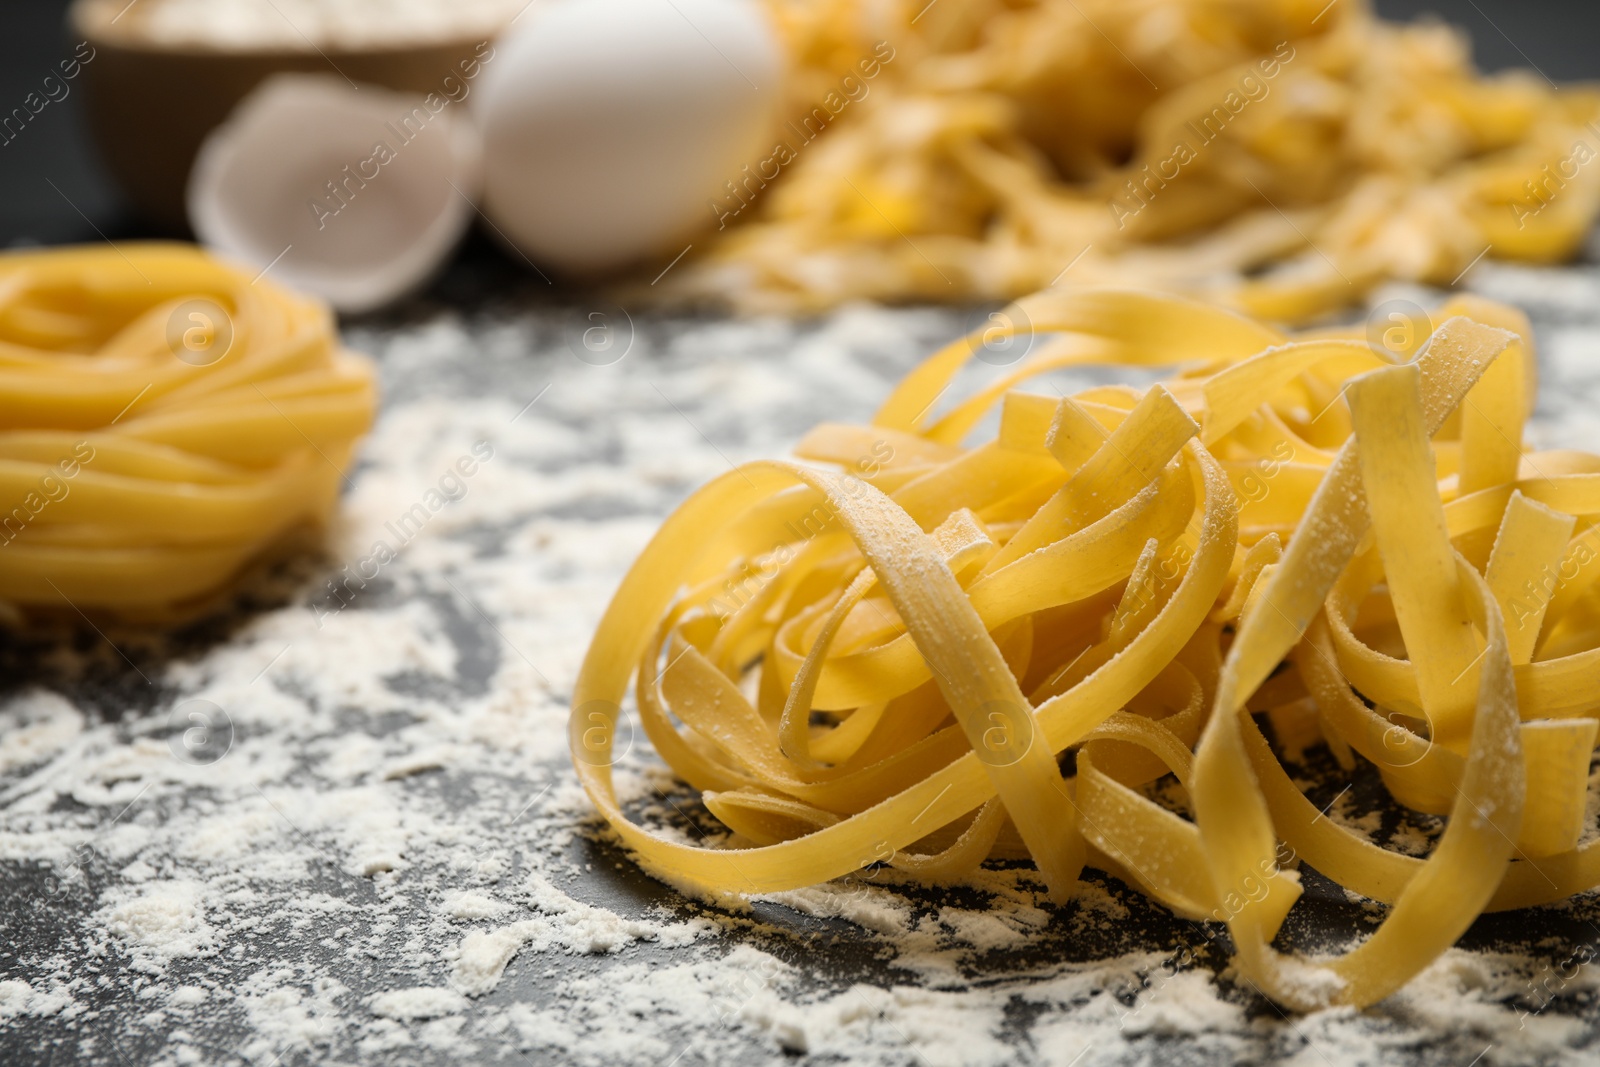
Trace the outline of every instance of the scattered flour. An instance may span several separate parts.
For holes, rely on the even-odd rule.
[[[71,999],[64,995],[37,991],[28,982],[19,980],[0,980],[0,1020],[22,1015],[41,1016],[50,1016],[61,1012],[72,1004]]]
[[[373,997],[369,1006],[373,1014],[380,1017],[404,1021],[425,1020],[458,1013],[465,1009],[466,1001],[461,994],[449,989],[432,987],[417,987],[391,991]]]
[[[490,919],[498,919],[511,910],[511,905],[495,899],[483,892],[472,890],[451,890],[446,893],[441,908],[443,913],[456,920],[467,921]]]
[[[1176,965],[1177,951],[1197,934],[1113,883],[1091,883],[1071,909],[1050,909],[1029,869],[986,870],[941,894],[907,888],[892,871],[754,899],[699,900],[642,877],[600,826],[566,762],[566,703],[590,634],[618,579],[667,511],[729,462],[777,454],[820,418],[862,420],[906,367],[959,330],[959,312],[852,308],[811,323],[641,320],[638,350],[616,367],[582,365],[565,343],[584,318],[538,307],[471,317],[431,311],[397,329],[367,324],[349,338],[382,360],[386,409],[354,472],[324,561],[261,577],[259,595],[216,637],[166,640],[133,627],[106,629],[107,642],[67,638],[6,660],[15,686],[0,699],[0,864],[23,917],[0,950],[0,1062],[74,1061],[120,1067],[112,1042],[161,1067],[220,1064],[554,1062],[611,1067],[777,1060],[908,1065],[1212,1062],[1338,1065],[1413,1059],[1443,1063],[1581,1062],[1595,1051],[1596,967],[1576,950],[1600,940],[1591,901],[1548,913],[1552,934],[1524,955],[1452,950],[1403,991],[1369,1012],[1321,1011],[1285,1020],[1222,970],[1227,950],[1198,937],[1203,963]],[[1600,279],[1587,269],[1560,275],[1572,299],[1499,265],[1481,276],[1531,292],[1562,320],[1562,358],[1572,364],[1600,338]],[[479,440],[495,454],[376,574],[356,569],[377,541]],[[688,841],[697,837],[664,799],[675,787],[639,736],[615,772],[624,800]],[[180,757],[171,716],[193,698],[215,703],[232,733],[226,756],[203,766]],[[1543,432],[1572,440],[1600,392],[1600,375],[1573,373],[1573,390],[1544,389]],[[1331,817],[1366,832],[1368,819],[1337,805]],[[1422,833],[1392,847],[1424,850]]]
[[[129,968],[162,975],[167,962],[175,958],[201,956],[215,951],[217,942],[215,931],[205,918],[202,902],[205,887],[188,880],[137,885],[132,893],[102,909],[98,916],[110,933],[122,942],[125,950],[131,957]],[[122,894],[112,891],[113,900]]]

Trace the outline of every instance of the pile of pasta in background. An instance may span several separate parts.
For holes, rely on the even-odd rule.
[[[1014,298],[1057,283],[1139,285],[1208,296],[1263,318],[1300,322],[1353,303],[1386,278],[1448,285],[1481,256],[1556,262],[1578,250],[1600,205],[1600,168],[1588,166],[1600,149],[1600,94],[1589,88],[1559,89],[1531,70],[1479,77],[1462,34],[1439,23],[1396,25],[1377,20],[1360,0],[959,0],[891,2],[771,0],[793,57],[787,113],[770,152],[730,177],[710,207],[717,229],[710,250],[671,282],[676,297],[727,300],[753,310],[816,310],[854,299],[959,301]]]

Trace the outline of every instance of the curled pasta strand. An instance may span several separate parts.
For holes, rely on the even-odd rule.
[[[1600,458],[1572,451],[1526,457],[1519,446],[1532,398],[1533,339],[1517,312],[1471,298],[1452,301],[1406,359],[1385,359],[1349,330],[1294,335],[1192,300],[1138,291],[1052,292],[1023,301],[1031,327],[1071,341],[1058,351],[1129,365],[1178,367],[1163,386],[1098,388],[1063,399],[990,389],[955,405],[962,433],[926,410],[982,346],[979,333],[950,345],[907,376],[867,427],[821,426],[801,446],[810,463],[753,462],[710,482],[668,518],[628,573],[603,617],[577,680],[570,738],[576,768],[594,803],[645,867],[670,882],[725,894],[800,888],[882,863],[929,883],[962,878],[986,858],[1032,857],[1052,898],[1070,895],[1085,862],[1106,868],[1182,916],[1228,922],[1243,976],[1287,1007],[1372,1003],[1401,987],[1485,911],[1545,903],[1600,884],[1600,846],[1580,843],[1600,705],[1600,611],[1594,609]],[[1255,718],[1264,713],[1277,730],[1321,732],[1348,774],[1371,762],[1398,804],[1448,818],[1430,857],[1394,854],[1344,829],[1303,795]],[[645,734],[730,833],[720,845],[689,845],[628,816],[610,772],[630,678]],[[1346,955],[1314,963],[1270,947],[1300,896],[1298,861],[1391,907],[1380,930]],[[998,404],[997,438],[966,444],[967,428]]]

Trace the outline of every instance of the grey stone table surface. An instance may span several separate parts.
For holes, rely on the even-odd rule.
[[[61,624],[0,638],[0,1062],[8,1065],[577,1063],[654,1065],[747,1062],[915,1064],[1475,1063],[1592,1062],[1600,1052],[1597,901],[1485,919],[1409,989],[1372,1010],[1286,1017],[1228,970],[1225,932],[1178,921],[1107,877],[1061,909],[1043,903],[1028,869],[1001,868],[947,891],[914,890],[884,871],[731,909],[694,902],[639,873],[596,823],[565,757],[566,700],[590,632],[621,574],[665,513],[730,463],[779,454],[817,420],[864,420],[894,381],[932,348],[960,333],[968,311],[856,307],[802,323],[630,310],[467,261],[404,311],[346,324],[347,341],[377,358],[385,398],[322,554],[299,554],[254,572],[230,606],[176,632]],[[1600,445],[1600,270],[1534,271],[1484,263],[1467,284],[1530,310],[1539,331],[1545,386],[1536,430],[1542,444]],[[1281,936],[1286,946],[1311,953],[1344,946],[1377,923],[1383,910],[1309,873],[1310,893]],[[618,770],[640,814],[685,835],[716,834],[714,823],[637,740]],[[1431,832],[1384,808],[1368,775],[1342,796],[1314,751],[1303,773],[1331,816],[1405,849]],[[1055,377],[1062,390],[1116,376],[1097,371]]]

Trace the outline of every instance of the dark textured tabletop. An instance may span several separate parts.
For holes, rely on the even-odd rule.
[[[566,761],[564,726],[569,688],[592,626],[622,571],[670,507],[731,463],[777,454],[818,419],[863,419],[900,373],[962,327],[958,311],[856,307],[808,322],[658,315],[577,291],[554,294],[487,255],[468,255],[425,297],[397,313],[347,324],[347,341],[379,360],[384,410],[347,483],[341,517],[320,554],[298,554],[257,570],[230,607],[174,633],[62,622],[0,643],[0,1062],[124,1064],[553,1062],[666,1064],[780,1058],[877,1063],[1408,1062],[1444,1064],[1590,1061],[1600,1046],[1600,1010],[1590,958],[1600,943],[1597,901],[1479,920],[1458,948],[1378,1009],[1288,1018],[1230,973],[1224,928],[1181,923],[1108,878],[1060,910],[1043,903],[1029,869],[997,869],[955,890],[913,890],[884,870],[735,909],[694,902],[643,876],[601,833]],[[1468,280],[1479,290],[1529,307],[1544,346],[1539,443],[1594,440],[1600,419],[1600,270],[1532,271],[1485,263]],[[1346,793],[1316,749],[1299,770],[1330,817],[1394,848],[1423,849],[1436,823],[1405,824],[1366,775]],[[1308,872],[1309,894],[1280,937],[1283,947],[1313,953],[1349,947],[1383,912]],[[718,833],[715,824],[637,740],[617,768],[624,793],[642,816],[690,839]],[[604,365],[580,342],[594,308],[614,324],[617,357]],[[419,525],[402,519],[441,485],[449,497]],[[1054,381],[1064,391],[1116,374],[1102,369]],[[376,573],[365,563],[379,540],[396,552]],[[466,455],[477,458],[470,478],[445,480]]]
[[[395,312],[345,323],[347,342],[378,359],[385,401],[324,546],[262,565],[227,607],[172,633],[62,619],[0,642],[0,1064],[160,1064],[729,1063],[1037,1064],[1217,1063],[1592,1063],[1600,1053],[1600,901],[1485,918],[1405,992],[1368,1011],[1286,1016],[1229,972],[1225,930],[1182,922],[1103,876],[1071,906],[1043,905],[1028,869],[996,868],[965,886],[936,892],[903,886],[886,870],[734,907],[695,902],[642,875],[600,830],[566,762],[565,703],[590,631],[622,571],[671,507],[730,463],[779,454],[817,420],[864,419],[898,375],[961,329],[964,311],[856,307],[802,323],[654,313],[584,291],[546,287],[475,238],[427,294]],[[1600,441],[1600,269],[1532,271],[1484,262],[1465,283],[1533,314],[1545,382],[1535,434],[1542,446]],[[0,211],[8,241],[122,240],[143,235],[95,168],[71,101],[0,153]],[[1586,39],[1554,3],[1538,18],[1509,4],[1467,3],[1448,12],[1470,26],[1492,66],[1532,61],[1558,79],[1593,69]],[[1298,770],[1333,819],[1397,849],[1423,848],[1435,825],[1404,822],[1365,775],[1347,793],[1317,750]],[[1308,894],[1283,933],[1280,947],[1310,953],[1342,949],[1374,927],[1383,910],[1307,872]],[[689,840],[719,832],[691,794],[658,767],[641,738],[619,765],[619,782],[640,815]],[[35,4],[0,13],[0,91],[26,92],[28,63],[53,59],[60,5]],[[581,340],[599,314],[621,356],[597,359]],[[1087,372],[1052,383],[1066,390],[1112,373]],[[377,541],[396,557],[371,573]],[[1427,301],[1431,294],[1396,289],[1381,295]],[[467,455],[475,473],[445,481]]]

